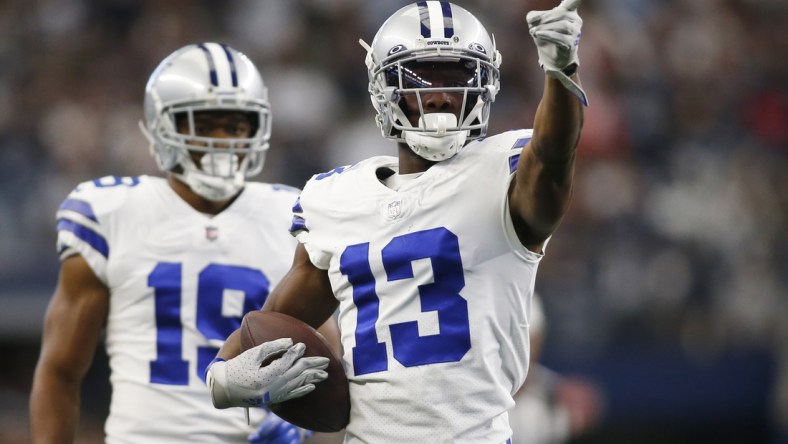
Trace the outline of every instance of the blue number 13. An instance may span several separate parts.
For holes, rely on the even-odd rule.
[[[436,312],[438,317],[439,334],[419,336],[417,321],[389,324],[393,357],[405,367],[459,361],[471,347],[467,301],[459,294],[465,285],[463,268],[457,236],[447,229],[442,227],[407,234],[393,238],[381,251],[381,257],[388,281],[393,281],[414,278],[412,262],[421,259],[430,259],[433,273],[433,282],[417,286],[423,312]],[[369,242],[347,247],[340,259],[340,270],[348,279],[353,288],[353,299],[358,311],[357,327],[355,333],[356,344],[352,351],[355,374],[359,375],[388,370],[386,343],[378,340],[376,328],[380,312],[380,300],[375,289],[375,277],[369,264]]]

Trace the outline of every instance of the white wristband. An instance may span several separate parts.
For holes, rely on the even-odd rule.
[[[215,408],[222,409],[233,407],[230,401],[230,396],[227,384],[226,367],[226,361],[217,361],[210,366],[206,375],[206,382],[211,395],[212,402]]]
[[[549,69],[544,70],[548,76],[552,78],[556,79],[561,82],[564,87],[579,99],[584,106],[588,106],[588,99],[586,94],[584,90],[575,82],[561,70]]]

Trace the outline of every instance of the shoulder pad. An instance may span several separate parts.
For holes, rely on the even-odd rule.
[[[110,213],[124,203],[130,189],[140,184],[140,177],[134,177],[104,176],[106,177],[84,182],[78,185],[61,204],[58,213],[65,210],[73,211],[95,221],[96,215]]]

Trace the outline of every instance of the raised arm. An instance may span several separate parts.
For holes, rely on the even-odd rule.
[[[30,422],[32,443],[73,442],[79,420],[81,387],[83,379],[90,366],[106,320],[109,301],[109,290],[96,276],[82,257],[75,255],[63,261],[57,286],[45,316],[41,351],[35,373],[30,399]]]
[[[519,160],[514,180],[509,191],[509,205],[515,228],[523,245],[535,252],[540,252],[545,241],[557,227],[568,207],[572,192],[572,182],[577,145],[583,124],[584,110],[583,105],[587,103],[586,96],[579,83],[577,49],[582,21],[575,10],[580,1],[566,1],[550,11],[532,11],[527,18],[531,34],[537,46],[540,64],[546,72],[543,96],[538,106],[533,127],[534,131],[532,139],[524,148]]]

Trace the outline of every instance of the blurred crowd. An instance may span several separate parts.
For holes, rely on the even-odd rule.
[[[667,350],[693,366],[711,365],[726,356],[766,356],[768,378],[764,423],[775,430],[788,428],[788,155],[788,2],[771,0],[587,0],[579,9],[584,22],[580,54],[582,80],[590,99],[580,149],[573,206],[548,247],[536,284],[543,297],[551,331],[544,355],[558,367],[579,369],[632,350]],[[142,116],[143,89],[149,73],[165,55],[186,44],[201,41],[222,41],[246,53],[260,68],[269,88],[273,114],[272,148],[260,180],[300,186],[313,174],[379,154],[394,155],[394,144],[380,141],[366,89],[367,76],[360,39],[370,42],[381,22],[406,1],[330,0],[217,1],[205,0],[3,0],[0,4],[0,301],[21,294],[48,298],[56,278],[54,212],[61,201],[79,182],[105,175],[159,174],[136,123]],[[558,1],[456,0],[485,23],[503,56],[502,89],[492,109],[490,133],[531,126],[544,79],[524,20],[527,10],[552,8]],[[37,347],[39,325],[31,325],[30,347]]]

